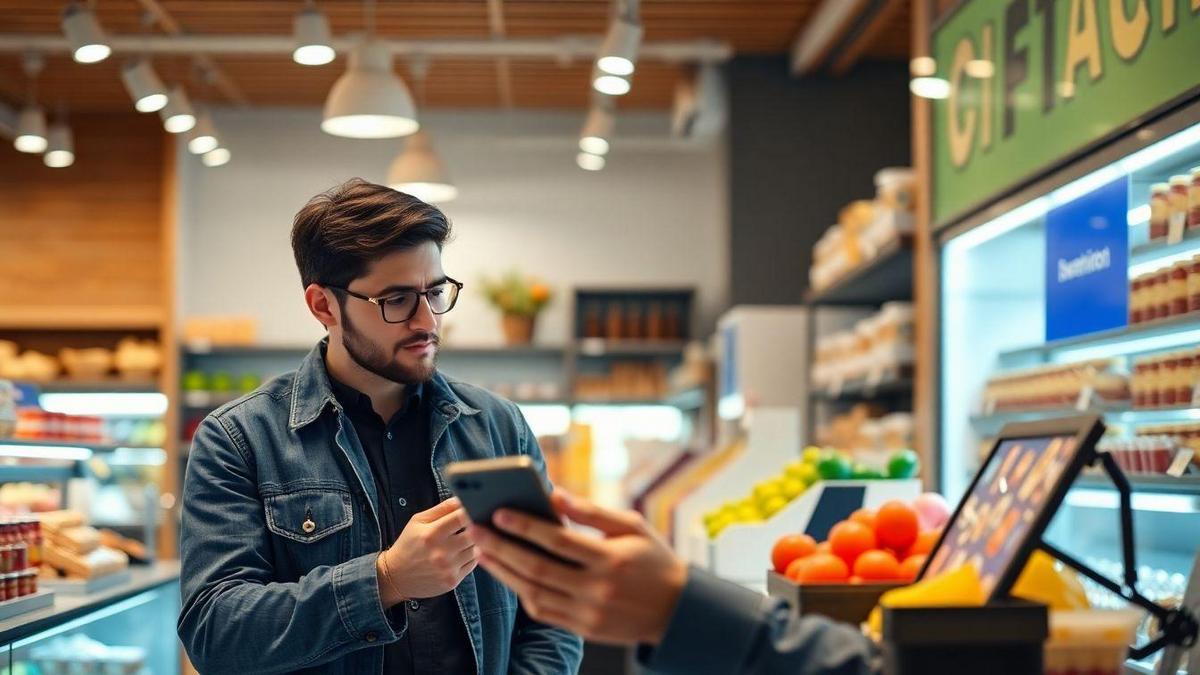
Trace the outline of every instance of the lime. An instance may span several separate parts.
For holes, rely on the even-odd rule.
[[[898,451],[891,456],[888,462],[887,469],[887,477],[894,479],[914,478],[918,473],[920,468],[920,459],[916,452],[910,449],[905,449]]]
[[[844,480],[850,478],[852,474],[852,467],[850,461],[840,454],[834,454],[824,457],[817,466],[818,473],[823,480]]]

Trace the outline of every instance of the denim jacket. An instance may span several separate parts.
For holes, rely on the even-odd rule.
[[[185,478],[181,534],[182,606],[177,631],[194,665],[203,673],[266,673],[271,672],[382,673],[384,645],[399,638],[407,628],[407,618],[390,622],[381,604],[375,564],[382,546],[376,494],[367,459],[348,419],[331,392],[321,344],[305,358],[298,370],[275,379],[249,395],[215,411],[202,422],[194,438]],[[480,675],[557,675],[577,672],[583,644],[576,635],[534,622],[522,609],[516,595],[480,568],[454,589]],[[542,470],[545,464],[535,439],[516,406],[481,389],[437,374],[425,387],[431,396],[431,465],[440,497],[449,497],[442,472],[447,462],[517,453],[529,455]]]

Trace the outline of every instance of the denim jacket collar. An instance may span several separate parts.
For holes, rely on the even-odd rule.
[[[340,407],[333,393],[324,359],[328,341],[327,336],[317,344],[302,361],[293,382],[289,428],[294,431],[306,426],[316,420],[329,404],[340,411]],[[424,391],[430,398],[433,407],[451,421],[461,415],[476,415],[481,411],[468,405],[452,390],[442,373],[438,372],[425,385]]]

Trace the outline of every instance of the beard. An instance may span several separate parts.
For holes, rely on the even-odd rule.
[[[425,332],[418,333],[400,343],[396,344],[391,354],[364,336],[355,329],[348,316],[343,311],[342,343],[351,359],[361,367],[381,377],[396,383],[406,385],[416,385],[428,382],[436,371],[439,339],[436,334]],[[430,341],[434,347],[434,356],[428,363],[422,362],[414,366],[403,364],[397,360],[396,355],[399,350],[409,345],[420,343]]]

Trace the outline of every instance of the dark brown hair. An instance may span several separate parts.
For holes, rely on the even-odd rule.
[[[295,216],[291,238],[294,255],[303,287],[314,283],[344,287],[365,273],[370,263],[392,252],[413,248],[432,240],[441,249],[450,236],[451,225],[440,209],[407,194],[357,177],[312,198]]]

